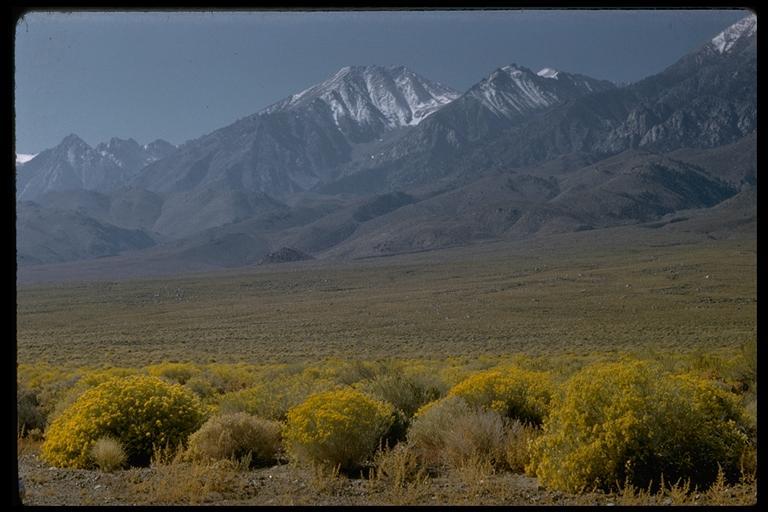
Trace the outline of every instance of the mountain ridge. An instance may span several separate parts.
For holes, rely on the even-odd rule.
[[[738,195],[737,207],[716,210],[745,220],[756,182],[756,20],[746,18],[722,31],[657,74],[623,87],[575,73],[545,67],[536,72],[516,64],[501,65],[460,95],[401,66],[345,66],[325,80],[177,148],[160,141],[142,145],[133,140],[113,138],[92,148],[74,135],[17,167],[19,233],[29,221],[37,241],[45,240],[46,218],[70,219],[57,225],[94,242],[95,251],[58,247],[47,252],[43,243],[26,244],[24,263],[109,255],[126,251],[172,267],[173,257],[186,263],[179,268],[211,268],[250,265],[285,247],[322,259],[382,256],[497,240],[508,240],[633,224],[654,224],[678,211],[710,210]],[[716,225],[710,217],[692,226]],[[45,188],[45,177],[57,186]]]

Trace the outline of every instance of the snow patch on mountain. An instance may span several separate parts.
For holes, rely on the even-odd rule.
[[[557,79],[559,73],[557,70],[550,68],[544,68],[537,72],[537,75],[541,77],[548,78]]]
[[[738,21],[721,32],[712,39],[711,43],[717,51],[721,54],[729,51],[740,38],[751,36],[756,33],[757,27],[757,16],[753,14]]]
[[[34,158],[38,154],[16,154],[16,163],[17,165],[25,163],[29,161]]]
[[[467,94],[480,100],[491,110],[497,114],[506,117],[549,106],[560,101],[554,93],[545,90],[535,83],[536,75],[526,69],[513,65],[509,65],[498,69],[471,89]]]

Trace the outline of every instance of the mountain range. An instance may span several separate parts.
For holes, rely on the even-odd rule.
[[[71,134],[54,148],[16,159],[17,260],[21,266],[115,256],[149,262],[183,261],[182,269],[233,267],[296,258],[359,258],[442,248],[487,240],[514,239],[629,224],[655,223],[677,212],[750,211],[755,202],[756,164],[756,16],[751,14],[657,74],[621,87],[607,81],[547,67],[537,72],[516,64],[503,65],[462,93],[421,76],[402,66],[347,66],[325,80],[242,119],[177,147],[161,139],[145,145],[116,138],[93,147]],[[717,205],[735,203],[742,207],[716,209]]]

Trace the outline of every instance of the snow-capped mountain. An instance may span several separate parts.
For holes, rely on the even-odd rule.
[[[715,36],[711,41],[711,45],[718,53],[722,54],[730,51],[739,40],[750,37],[757,32],[757,16],[753,14],[740,20]]]
[[[100,143],[94,149],[75,134],[70,134],[57,146],[39,153],[22,165],[17,167],[17,198],[21,200],[32,200],[47,192],[71,190],[87,190],[108,192],[126,184],[143,167],[149,163],[170,154],[176,148],[166,141],[156,141],[142,148],[134,139],[123,140],[115,137],[107,143]]]
[[[623,86],[547,67],[536,72],[514,63],[495,70],[461,96],[402,67],[357,66],[344,68],[322,82],[178,148],[160,141],[142,146],[132,140],[113,139],[92,149],[75,135],[17,168],[18,189],[26,201],[17,229],[26,248],[18,254],[29,262],[57,261],[131,250],[153,242],[112,228],[143,230],[160,243],[142,263],[186,261],[225,266],[244,265],[284,246],[321,257],[381,255],[459,245],[475,240],[521,237],[644,222],[684,209],[710,207],[741,190],[753,193],[756,179],[756,20],[747,16],[652,77]],[[125,169],[158,158],[134,175]]]
[[[194,194],[211,188],[232,187],[251,193],[265,193],[277,198],[306,190],[333,179],[341,166],[356,158],[367,158],[380,139],[399,129],[407,129],[422,122],[457,97],[458,93],[449,88],[426,79],[404,67],[350,66],[341,69],[328,79],[290,96],[252,115],[185,145],[171,157],[146,168],[136,180],[135,185],[157,192]]]
[[[370,156],[368,160],[360,160],[346,169],[348,183],[328,190],[358,190],[367,186],[366,181],[350,175],[367,172],[376,177],[376,184],[386,180],[389,187],[397,188],[434,182],[436,178],[453,173],[453,167],[466,152],[477,143],[495,138],[505,131],[526,122],[531,118],[572,100],[592,94],[617,89],[611,82],[547,68],[537,74],[525,67],[512,64],[497,69],[474,85],[465,93],[428,117],[406,136],[394,141]]]
[[[663,71],[628,87],[627,91],[636,95],[638,104],[628,113],[625,120],[601,141],[599,145],[610,152],[637,147],[669,150],[678,147],[712,147],[733,142],[749,133],[756,128],[757,111],[756,106],[757,91],[756,68],[756,16],[752,15],[740,20],[727,28],[697,50],[690,53]]]
[[[459,93],[444,85],[430,81],[402,66],[387,67],[373,66],[348,66],[341,69],[330,78],[265,109],[264,114],[301,109],[319,101],[329,108],[335,124],[343,131],[353,126],[358,127],[370,127],[377,131],[383,128],[393,128],[416,125],[435,111],[457,98]]]
[[[475,99],[498,116],[512,118],[524,115],[534,110],[546,108],[576,97],[613,88],[613,84],[607,81],[598,80],[582,75],[566,73],[549,68],[545,68],[536,73],[525,67],[512,64],[500,68],[474,86],[464,96]]]

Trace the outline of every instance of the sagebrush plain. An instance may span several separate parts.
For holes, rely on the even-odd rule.
[[[17,343],[19,389],[30,394],[40,425],[20,438],[21,472],[34,503],[89,503],[372,504],[376,503],[575,504],[606,503],[643,504],[752,504],[756,486],[751,455],[742,456],[740,477],[720,477],[707,489],[676,481],[645,490],[622,481],[608,488],[566,492],[544,486],[523,471],[529,461],[528,442],[541,434],[538,429],[480,415],[467,420],[471,432],[497,425],[496,456],[461,448],[459,457],[443,446],[437,466],[422,463],[418,450],[388,451],[386,445],[352,473],[301,462],[279,447],[272,466],[251,467],[237,458],[214,462],[190,459],[182,453],[153,455],[150,468],[118,468],[117,473],[101,473],[94,468],[56,470],[78,482],[78,494],[41,471],[38,451],[47,426],[84,392],[112,378],[150,374],[186,387],[212,416],[244,412],[274,422],[286,422],[286,413],[314,393],[353,388],[404,411],[405,425],[412,425],[415,411],[427,403],[453,393],[452,388],[474,375],[512,367],[549,376],[560,394],[572,377],[591,365],[643,360],[672,374],[694,374],[732,394],[747,422],[756,425],[756,248],[753,236],[736,236],[720,240],[692,237],[674,242],[652,230],[622,228],[592,236],[581,234],[540,239],[534,244],[488,244],[478,247],[359,261],[341,266],[311,262],[184,277],[29,285],[18,288]],[[93,474],[103,474],[106,489],[89,484]],[[402,447],[417,446],[406,435],[401,432]]]

